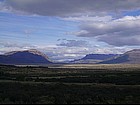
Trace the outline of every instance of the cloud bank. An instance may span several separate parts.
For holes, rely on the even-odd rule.
[[[6,4],[13,8],[13,9],[23,11],[28,13],[41,15],[50,16],[67,16],[89,14],[100,14],[106,12],[114,11],[129,10],[137,9],[140,7],[140,3],[139,0],[116,0],[118,1],[110,0],[69,0],[5,0]]]
[[[140,16],[135,17],[131,16],[127,16],[119,19],[114,19],[116,20],[111,19],[107,21],[103,22],[87,22],[81,25],[80,27],[80,31],[75,33],[78,37],[93,37],[97,39],[98,41],[102,41],[105,42],[110,45],[119,46],[123,46],[127,45],[131,46],[140,45]]]

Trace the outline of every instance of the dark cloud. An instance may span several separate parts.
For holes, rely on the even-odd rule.
[[[69,16],[73,15],[86,14],[92,14],[101,12],[106,12],[120,10],[130,10],[135,9],[140,7],[140,3],[139,0],[116,0],[118,1],[110,0],[5,0],[7,4],[13,8],[14,9],[24,11],[32,14],[36,14],[50,16],[65,16],[69,15]]]
[[[57,46],[61,46],[72,47],[86,47],[91,45],[86,41],[80,40],[71,40],[61,39],[63,40],[59,39],[57,40],[61,42],[58,44],[57,45]]]
[[[107,35],[99,37],[99,39],[97,40],[105,42],[111,45],[120,46],[139,46],[140,44],[140,35],[133,36],[127,35],[129,36],[124,36],[118,33],[119,34],[115,34]]]

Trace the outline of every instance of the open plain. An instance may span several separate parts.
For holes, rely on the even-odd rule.
[[[83,64],[74,64],[70,65],[66,64],[62,65],[58,64],[56,65],[52,65],[44,66],[9,66],[0,65],[0,104],[114,104],[140,104],[140,65],[123,64],[121,65],[105,65]]]

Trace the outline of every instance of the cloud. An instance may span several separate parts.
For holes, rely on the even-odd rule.
[[[1,12],[5,12],[12,11],[12,7],[8,6],[4,1],[0,1],[0,10]]]
[[[68,21],[80,22],[84,23],[91,22],[89,23],[94,22],[106,22],[112,20],[112,16],[107,15],[109,16],[90,16],[86,15],[86,16],[70,17],[66,17],[61,19]]]
[[[88,46],[89,48],[90,44],[86,41],[82,40],[73,40],[61,39],[63,40],[59,39],[57,40],[61,42],[58,44],[57,45],[57,46],[61,46],[72,47],[87,47]]]
[[[89,43],[85,41],[83,41],[83,37],[92,38],[90,39],[95,39],[100,42],[104,42],[110,45],[122,47],[123,46],[135,46],[140,45],[140,16],[135,17],[131,16],[127,16],[119,19],[115,19],[114,20],[112,16],[107,16],[108,14],[107,13],[119,11],[139,9],[140,5],[139,0],[119,0],[114,2],[113,0],[59,0],[3,0],[5,1],[0,1],[0,11],[12,10],[26,12],[31,14],[35,14],[47,16],[60,16],[64,20],[78,22],[81,24],[79,27],[80,30],[74,33],[71,33],[79,37],[82,37],[82,39],[76,40],[62,40],[59,44],[58,42],[57,46],[78,47],[89,47]],[[30,34],[34,33],[34,30],[28,29],[27,29],[23,31],[25,32],[23,33],[27,35],[27,38]],[[67,35],[72,34],[66,32]],[[106,16],[101,14],[106,13]],[[74,26],[78,25],[80,24],[74,24],[76,25]],[[67,24],[70,25],[70,23]]]
[[[114,11],[119,10],[117,11],[124,10],[130,10],[137,9],[140,7],[140,3],[139,0],[118,0],[114,2],[114,0],[74,0],[5,0],[7,4],[8,5],[14,9],[16,10],[23,11],[28,13],[41,15],[50,16],[68,16],[86,14],[90,15],[99,13],[100,14],[106,12]]]
[[[2,54],[13,51],[18,51],[23,50],[34,49],[36,46],[31,45],[27,44],[20,44],[8,42],[0,42],[0,54]]]
[[[110,20],[103,22],[87,22],[81,25],[80,27],[80,31],[74,34],[80,37],[93,37],[100,41],[107,43],[110,45],[120,46],[124,46],[126,45],[131,46],[140,45],[140,16],[135,17],[131,16],[127,16],[119,19]]]
[[[110,46],[106,47],[98,46],[82,47],[69,47],[59,46],[54,49],[50,47],[51,48],[46,47],[46,49],[44,49],[50,58],[52,60],[60,62],[65,61],[71,61],[73,60],[82,58],[88,54],[120,54],[135,48],[131,47],[116,47]]]

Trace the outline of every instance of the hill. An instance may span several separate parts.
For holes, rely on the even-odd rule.
[[[119,55],[115,54],[89,54],[84,57],[80,59],[72,61],[71,63],[84,63],[82,64],[86,63],[85,64],[91,63],[95,64],[93,63],[97,63],[107,59],[112,58]]]
[[[140,49],[136,49],[129,51],[121,55],[108,60],[101,62],[99,63],[102,64],[118,64],[122,63],[131,64],[140,64]]]
[[[30,64],[47,64],[52,63],[46,55],[37,50],[33,49],[29,50],[21,51],[18,51],[10,52],[3,55],[0,55],[0,64],[14,64],[18,65],[23,64],[25,65]]]

